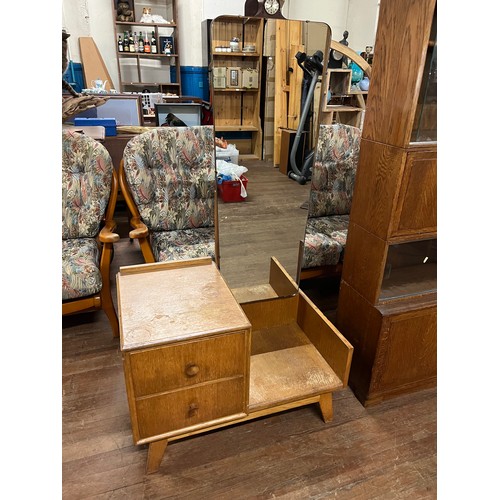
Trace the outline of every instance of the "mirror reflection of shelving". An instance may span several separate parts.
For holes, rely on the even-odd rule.
[[[211,86],[215,130],[218,135],[237,134],[240,144],[240,155],[247,159],[262,159],[262,129],[260,115],[260,106],[261,94],[260,81],[262,66],[263,19],[257,18],[245,18],[234,16],[220,16],[211,23],[211,45],[210,50],[212,79]]]

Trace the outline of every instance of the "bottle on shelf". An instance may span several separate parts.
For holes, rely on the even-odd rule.
[[[144,41],[142,33],[142,31],[140,31],[139,34],[138,45],[139,53],[144,53]]]
[[[152,31],[151,36],[151,52],[152,54],[156,54],[158,52],[157,47],[157,45],[154,31]]]
[[[145,32],[144,45],[144,53],[151,53],[151,46],[148,37],[147,32]]]
[[[134,50],[135,52],[139,52],[139,46],[138,37],[136,32],[134,32],[133,42],[134,46]]]
[[[134,42],[135,37],[135,33],[133,38],[132,33],[131,31],[130,35],[129,44],[129,51],[132,53],[137,52],[136,46]]]
[[[125,31],[124,35],[124,39],[123,46],[124,52],[128,52],[130,51],[129,36],[127,31]]]
[[[122,41],[121,35],[119,35],[118,40],[118,50],[119,52],[123,52],[124,50],[123,39]]]

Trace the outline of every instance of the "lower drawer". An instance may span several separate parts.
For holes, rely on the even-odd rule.
[[[133,432],[140,440],[196,425],[232,415],[246,412],[245,403],[245,389],[243,376],[235,378],[211,383],[165,394],[136,399],[135,403],[137,416],[138,433]]]

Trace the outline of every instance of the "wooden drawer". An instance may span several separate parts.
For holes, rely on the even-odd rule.
[[[246,364],[246,332],[242,331],[230,334],[217,336],[201,340],[163,346],[140,351],[136,351],[129,354],[131,379],[133,383],[134,394],[135,398],[165,392],[206,382],[243,375]]]
[[[209,423],[219,418],[245,413],[245,395],[244,378],[241,376],[236,378],[202,385],[183,390],[136,400],[136,408],[138,420],[138,439],[143,439],[204,423]]]

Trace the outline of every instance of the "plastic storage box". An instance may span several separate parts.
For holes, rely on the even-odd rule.
[[[115,118],[74,118],[74,126],[78,127],[83,126],[101,126],[105,127],[105,136],[117,136],[117,126]]]
[[[223,160],[234,164],[239,165],[239,151],[233,144],[228,144],[227,149],[221,148],[216,145],[216,160]]]
[[[240,175],[241,182],[238,180],[234,180],[224,181],[220,184],[218,184],[218,193],[221,198],[225,203],[232,202],[240,202],[245,201],[246,197],[241,197],[241,183],[245,189],[247,188],[248,180],[244,175]]]

